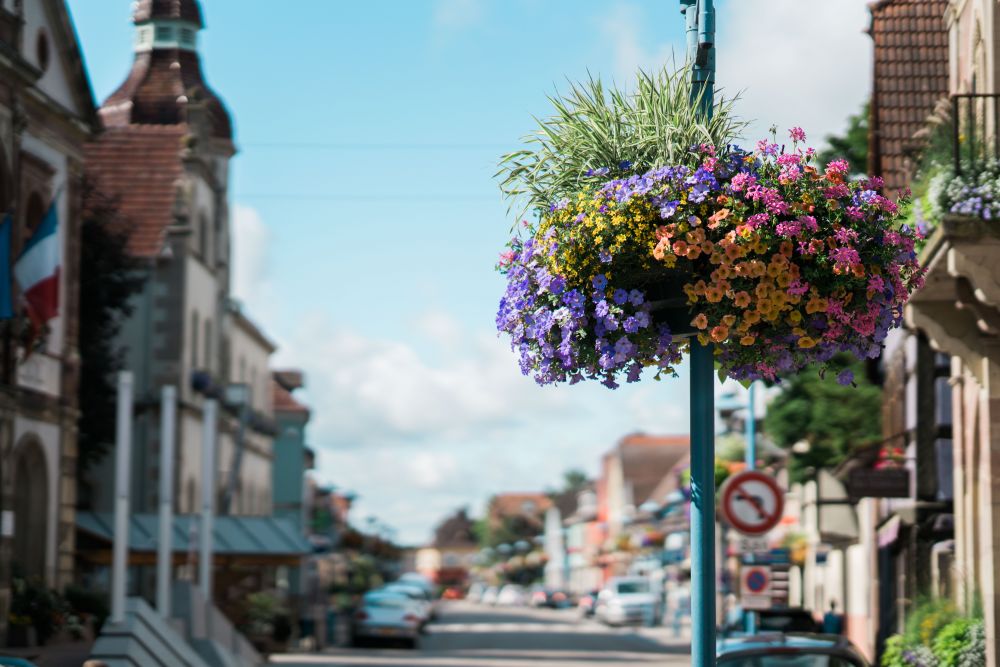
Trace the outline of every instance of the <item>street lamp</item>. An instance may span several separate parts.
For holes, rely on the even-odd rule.
[[[238,483],[244,448],[245,431],[252,406],[252,394],[250,385],[245,383],[234,383],[226,386],[224,390],[224,402],[229,407],[238,409],[238,429],[234,447],[234,452],[227,483],[224,490],[220,505],[220,514],[226,515],[230,513],[231,504]]]

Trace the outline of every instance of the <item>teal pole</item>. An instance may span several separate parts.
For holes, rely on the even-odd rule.
[[[693,667],[711,667],[715,665],[716,645],[716,597],[717,581],[715,557],[715,537],[714,430],[715,422],[714,399],[714,355],[712,345],[702,345],[696,336],[691,341],[690,365],[691,435],[691,526],[692,632],[691,663]],[[715,60],[715,16],[713,0],[681,0],[681,9],[685,16],[688,60],[692,68],[692,100],[706,118],[711,118],[714,104]]]
[[[746,425],[746,444],[745,461],[748,470],[754,470],[757,461],[756,444],[756,426],[755,403],[755,389],[756,383],[751,383],[748,390],[748,411]]]
[[[697,667],[708,667],[715,664],[716,602],[714,448],[714,357],[711,345],[702,345],[696,338],[692,338],[690,358],[691,440],[691,504],[692,654],[692,666]]]

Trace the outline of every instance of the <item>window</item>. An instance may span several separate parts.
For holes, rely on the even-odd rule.
[[[198,369],[198,358],[199,346],[198,342],[199,328],[199,317],[197,312],[192,312],[191,335],[191,365],[192,369]]]
[[[190,28],[180,28],[180,41],[182,46],[193,47],[195,46],[195,32]]]
[[[50,60],[50,50],[48,38],[44,29],[39,29],[36,40],[36,57],[38,68],[44,73],[48,68]]]
[[[199,218],[197,234],[198,252],[203,262],[207,265],[211,265],[210,256],[210,224],[207,216],[203,215]]]
[[[174,30],[173,26],[165,26],[161,25],[155,27],[155,37],[156,41],[169,41],[174,39]]]

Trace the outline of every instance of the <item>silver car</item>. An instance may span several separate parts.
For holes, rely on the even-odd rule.
[[[365,595],[360,606],[354,614],[351,633],[352,644],[358,646],[377,641],[398,641],[411,648],[415,648],[419,645],[420,631],[424,620],[414,601],[405,595],[399,593],[386,591],[375,591]]]

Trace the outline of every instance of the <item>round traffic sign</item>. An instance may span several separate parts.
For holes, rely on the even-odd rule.
[[[767,589],[768,583],[768,578],[764,571],[758,568],[750,570],[746,576],[746,589],[753,593],[760,593]]]
[[[724,519],[736,530],[746,535],[763,535],[775,527],[780,521],[783,511],[783,493],[773,478],[763,473],[755,471],[744,471],[728,479],[722,487],[721,512]]]

